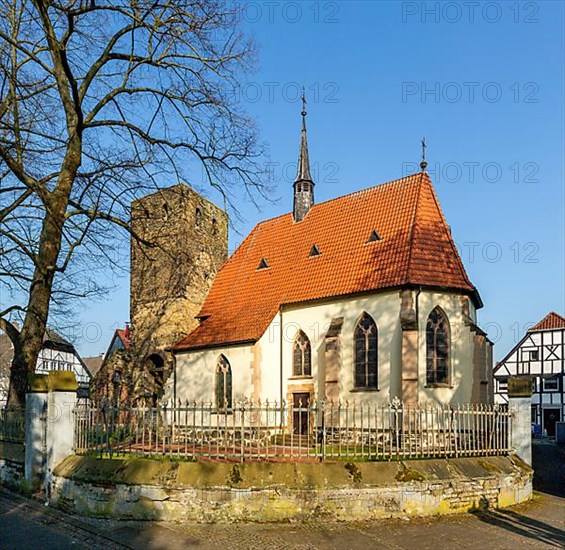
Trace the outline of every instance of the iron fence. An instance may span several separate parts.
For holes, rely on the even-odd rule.
[[[16,443],[24,443],[25,437],[25,408],[11,407],[9,408],[0,409],[0,441]]]
[[[509,454],[511,416],[505,406],[480,404],[440,405],[435,404],[407,405],[396,400],[386,406],[358,403],[313,402],[295,405],[243,400],[231,408],[219,410],[211,403],[187,403],[155,408],[94,407],[82,406],[75,408],[75,453],[111,456],[117,454],[157,455],[190,460],[255,461],[383,460],[396,460],[410,458],[454,457]]]

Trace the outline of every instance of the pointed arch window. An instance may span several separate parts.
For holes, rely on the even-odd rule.
[[[378,333],[377,326],[373,318],[365,312],[356,325],[354,333],[354,384],[356,389],[378,389]]]
[[[426,326],[426,385],[444,385],[449,384],[449,352],[450,348],[449,327],[449,323],[445,315],[442,310],[436,307],[429,315]]]
[[[311,376],[311,347],[309,339],[303,331],[300,331],[296,337],[293,346],[293,376]]]
[[[230,364],[228,360],[223,354],[219,356],[216,368],[216,406],[217,410],[222,411],[231,410],[232,406],[232,373]]]

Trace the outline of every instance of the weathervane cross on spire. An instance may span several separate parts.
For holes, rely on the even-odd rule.
[[[307,112],[306,111],[306,104],[307,102],[305,92],[305,88],[303,85],[302,90],[302,94],[301,98],[302,102],[302,113],[301,113],[303,117],[306,116]]]
[[[427,166],[426,155],[426,151],[427,147],[425,137],[423,137],[421,142],[422,150],[422,160],[420,164],[420,166],[423,172],[425,170]]]

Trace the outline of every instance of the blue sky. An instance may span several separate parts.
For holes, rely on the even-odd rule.
[[[392,180],[414,171],[420,159],[420,139],[427,136],[428,170],[470,277],[479,290],[485,304],[478,318],[496,344],[495,357],[499,360],[521,336],[529,323],[536,322],[552,309],[565,314],[564,50],[564,4],[560,2],[385,2],[243,2],[242,21],[259,45],[258,69],[236,93],[246,111],[256,119],[261,139],[269,144],[277,203],[263,203],[260,211],[242,199],[243,222],[237,222],[229,237],[232,250],[257,222],[291,210],[292,186],[300,134],[299,88],[304,84],[308,98],[308,131],[311,162],[315,173],[317,202]],[[128,320],[129,284],[126,277],[116,280],[117,289],[106,301],[85,306],[78,346],[84,356],[104,352],[114,328]],[[203,182],[200,174],[194,175],[197,186]]]

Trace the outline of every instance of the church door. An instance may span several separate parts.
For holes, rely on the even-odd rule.
[[[309,413],[308,409],[310,404],[310,393],[293,393],[293,433],[296,435],[307,435],[309,432]]]

